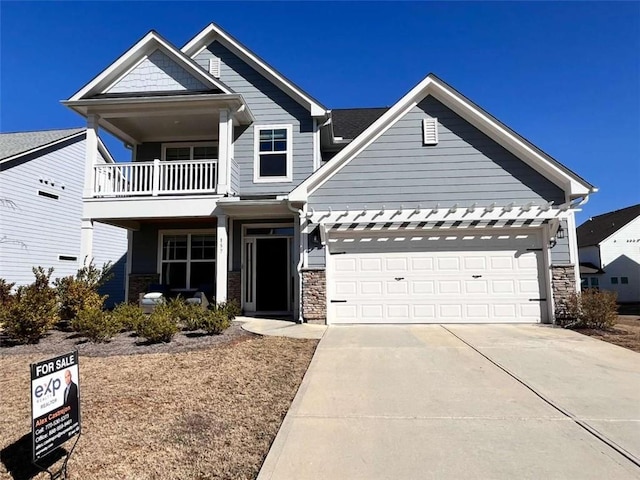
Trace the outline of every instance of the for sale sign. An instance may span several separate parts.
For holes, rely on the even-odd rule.
[[[40,362],[31,365],[32,430],[33,452],[33,460],[35,461],[47,455],[71,438],[80,433],[80,394],[78,370],[78,353],[75,351],[70,353]]]

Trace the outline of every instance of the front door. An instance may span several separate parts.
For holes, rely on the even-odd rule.
[[[260,227],[247,227],[244,232],[243,253],[243,306],[246,312],[274,313],[283,314],[292,312],[293,271],[291,250],[293,246],[292,227]]]
[[[257,238],[256,243],[256,311],[274,311],[285,312],[290,310],[289,305],[289,238]]]

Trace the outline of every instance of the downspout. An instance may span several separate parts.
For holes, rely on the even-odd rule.
[[[292,212],[297,214],[299,218],[299,237],[298,241],[299,245],[299,257],[296,269],[298,276],[298,316],[297,323],[304,323],[302,307],[302,291],[303,287],[302,282],[302,267],[304,259],[304,255],[302,237],[303,223],[306,217],[306,202],[301,210],[292,206],[290,201],[285,197],[287,208]]]

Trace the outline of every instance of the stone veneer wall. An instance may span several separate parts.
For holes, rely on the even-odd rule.
[[[567,318],[567,301],[570,295],[576,292],[575,275],[575,267],[572,265],[557,265],[551,266],[552,282],[552,288],[555,310],[554,314],[557,320]]]
[[[311,323],[317,323],[326,324],[326,276],[324,270],[304,270],[302,273],[302,301],[303,317],[306,322]]]
[[[236,301],[241,306],[241,271],[229,271],[227,279],[227,297],[229,301]]]
[[[149,285],[159,283],[159,274],[130,274],[129,278],[128,301],[132,303],[137,303],[139,298],[139,293],[146,293]]]

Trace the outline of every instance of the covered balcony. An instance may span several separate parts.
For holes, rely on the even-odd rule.
[[[212,194],[217,193],[218,179],[218,159],[204,159],[180,161],[162,161],[156,159],[150,162],[135,162],[94,165],[93,170],[91,197],[96,198],[146,196]]]
[[[237,193],[234,182],[239,173],[233,154],[233,129],[238,126],[247,126],[253,122],[253,118],[240,95],[219,93],[189,93],[164,95],[154,92],[149,94],[107,94],[65,103],[87,118],[87,149],[84,196],[85,200],[112,201],[140,198],[225,195]],[[131,162],[102,163],[96,153],[97,138],[100,129],[107,131],[123,141],[133,151]]]

